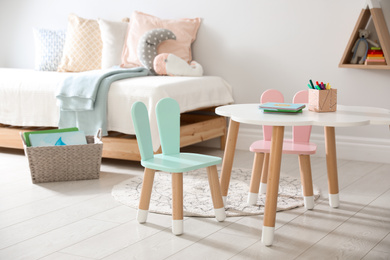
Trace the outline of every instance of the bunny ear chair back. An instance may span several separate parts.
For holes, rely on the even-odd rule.
[[[216,218],[219,221],[225,221],[226,215],[222,198],[216,165],[221,163],[222,159],[218,157],[192,153],[180,153],[180,108],[178,103],[173,98],[164,98],[157,103],[156,110],[157,121],[162,149],[162,154],[154,154],[153,150],[150,127],[148,112],[144,103],[140,102],[133,103],[132,112],[132,118],[141,155],[141,165],[145,167],[142,187],[137,216],[138,223],[145,223],[147,219],[155,172],[160,171],[165,172],[172,175],[172,234],[179,235],[183,233],[183,173],[202,168],[207,168],[207,171],[212,199]]]
[[[311,131],[311,126],[293,126],[293,139],[285,139],[283,143],[283,148],[282,152],[286,154],[297,154],[299,159],[300,172],[303,189],[304,204],[307,209],[314,209],[314,198],[311,169],[310,155],[316,153],[317,145],[309,142]],[[271,146],[272,126],[263,126],[263,140],[258,140],[251,144],[249,150],[255,153],[249,192],[248,197],[248,204],[253,205],[257,204],[258,193],[266,193],[267,185],[268,170],[270,150]],[[270,89],[265,91],[264,91],[260,99],[260,103],[272,102],[283,103],[284,99],[283,94],[277,90]],[[308,90],[303,90],[296,93],[293,99],[293,103],[308,103]]]

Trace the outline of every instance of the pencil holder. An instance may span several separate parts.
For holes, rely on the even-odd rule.
[[[336,111],[337,107],[337,89],[320,90],[310,89],[309,90],[309,99],[308,110],[318,112],[332,112]]]

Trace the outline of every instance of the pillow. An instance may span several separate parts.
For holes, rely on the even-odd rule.
[[[172,41],[170,40],[162,42],[158,47],[158,53],[172,53],[189,63],[192,59],[191,48],[191,44],[195,41],[197,32],[200,25],[200,18],[188,19],[167,20],[163,20],[154,16],[136,11],[131,16],[130,22],[122,55],[122,67],[140,67],[142,65],[137,55],[137,49],[140,38],[149,30],[160,28],[171,30],[177,37],[176,41]]]
[[[192,76],[190,77],[199,76],[203,76],[203,68],[200,64],[195,61],[193,61],[189,64],[180,58],[173,54],[163,53],[156,56],[153,64],[155,73],[159,75],[180,76]]]
[[[160,29],[154,29],[146,32],[141,38],[138,44],[137,51],[139,60],[144,67],[149,69],[154,74],[153,62],[157,54],[157,49],[159,45],[162,41],[170,40],[176,40],[176,36],[171,31],[167,29],[163,29],[159,28]]]
[[[63,72],[77,72],[100,69],[101,68],[102,50],[102,41],[98,22],[95,20],[81,18],[71,13],[68,18],[68,25],[63,55],[58,71]]]
[[[66,31],[64,30],[55,30],[41,29],[33,28],[34,39],[35,43],[35,70],[44,71],[56,71],[60,62],[62,57],[65,39]]]
[[[109,21],[102,19],[98,19],[99,26],[101,34],[102,43],[103,45],[102,49],[102,53],[101,68],[104,69],[109,68],[113,66],[119,66],[121,63],[121,56],[124,44],[128,26],[128,22],[115,22]]]

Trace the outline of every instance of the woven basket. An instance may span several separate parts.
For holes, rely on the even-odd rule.
[[[98,179],[100,171],[103,144],[101,140],[101,129],[96,136],[87,136],[87,144],[81,145],[48,146],[46,147],[27,147],[24,139],[22,133],[21,134],[24,146],[25,155],[27,156],[31,174],[32,182],[36,183],[83,180],[94,179]]]

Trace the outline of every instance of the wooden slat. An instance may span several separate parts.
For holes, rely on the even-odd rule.
[[[0,133],[0,143],[2,147],[11,148],[23,149],[23,144],[19,133],[21,132],[21,129],[15,128],[3,128],[2,126]]]
[[[215,118],[208,120],[182,126],[180,130],[181,135],[181,139],[180,146],[182,147],[197,143],[214,138],[222,136],[226,134],[226,119],[221,117]]]
[[[190,114],[182,114],[181,139],[180,147],[183,147],[197,143],[214,138],[221,137],[221,147],[223,150],[226,138],[226,118],[218,116],[202,115]],[[116,132],[110,132],[109,136],[103,137],[103,158],[109,158],[126,160],[139,161],[141,158],[139,152],[137,141],[135,136],[128,135]],[[20,132],[48,129],[43,127],[18,127],[0,124],[0,147],[23,149],[22,141],[20,136]],[[157,153],[161,152],[159,149]]]
[[[116,159],[129,160],[140,161],[141,159],[138,147],[137,141],[134,137],[134,139],[128,139],[116,137],[103,137],[102,142],[103,140],[103,155],[102,153],[103,158],[111,158]]]

